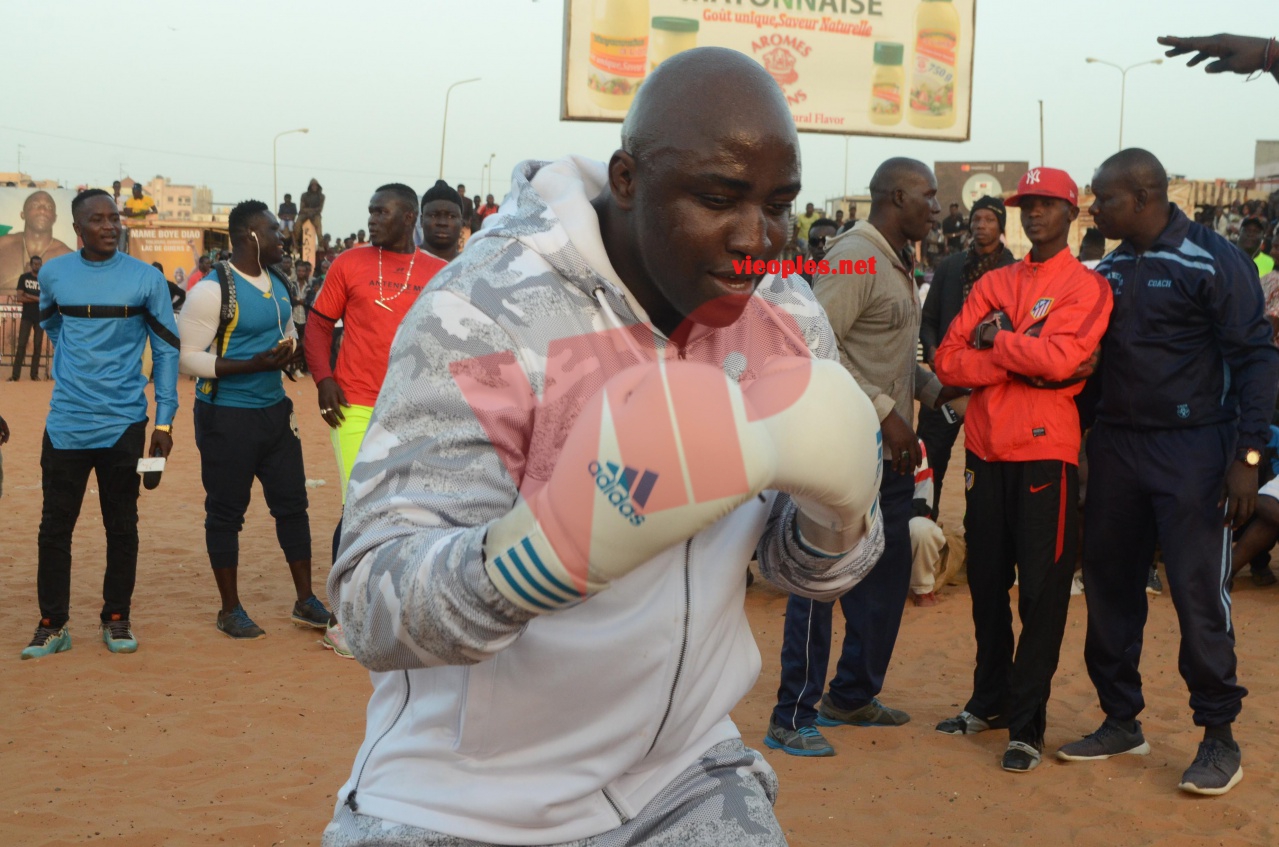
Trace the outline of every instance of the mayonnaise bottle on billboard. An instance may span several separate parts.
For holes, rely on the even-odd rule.
[[[951,0],[922,0],[917,12],[915,53],[911,79],[908,119],[912,125],[921,128],[947,128],[954,125],[956,118],[954,106],[957,50],[960,33],[960,20]]]
[[[697,19],[659,16],[652,18],[652,28],[648,51],[648,69],[650,73],[663,61],[678,53],[697,47],[697,35],[700,23]]]
[[[649,35],[649,0],[593,0],[593,12],[589,46],[589,63],[587,83],[591,100],[602,108],[623,112],[628,110],[639,87],[645,77]]]
[[[900,123],[902,115],[902,97],[905,80],[903,67],[904,45],[893,42],[876,42],[873,51],[874,72],[872,78],[870,117],[872,123],[880,125],[890,125]]]

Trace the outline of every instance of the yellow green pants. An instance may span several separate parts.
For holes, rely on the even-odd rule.
[[[334,448],[340,475],[340,480],[343,504],[345,502],[346,492],[351,472],[370,421],[373,407],[354,405],[340,409],[345,418],[338,428],[329,430]]]

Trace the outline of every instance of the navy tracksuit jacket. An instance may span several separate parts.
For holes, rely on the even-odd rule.
[[[1255,267],[1243,252],[1213,231],[1189,220],[1175,205],[1168,225],[1150,250],[1141,255],[1126,241],[1096,267],[1112,286],[1114,305],[1109,328],[1103,339],[1096,422],[1088,440],[1089,483],[1085,512],[1084,563],[1088,620],[1085,660],[1105,714],[1120,721],[1135,718],[1144,707],[1138,668],[1147,613],[1146,580],[1157,540],[1160,544],[1181,632],[1179,669],[1189,689],[1196,725],[1228,724],[1238,715],[1245,689],[1237,683],[1230,596],[1231,540],[1219,503],[1227,469],[1239,448],[1265,448],[1279,377],[1279,351],[1274,347]]]

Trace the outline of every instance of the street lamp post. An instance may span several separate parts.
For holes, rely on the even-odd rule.
[[[1085,62],[1107,65],[1121,72],[1121,101],[1119,127],[1119,149],[1123,150],[1123,124],[1126,94],[1126,75],[1129,70],[1145,65],[1157,65],[1162,64],[1163,59],[1156,59],[1138,63],[1125,67],[1100,59],[1088,57]]]
[[[487,189],[485,192],[486,196],[491,193],[491,186],[493,173],[492,166],[493,160],[497,154],[491,153],[486,167],[488,168],[488,184]]]
[[[844,170],[843,193],[843,198],[846,198],[848,194],[848,160],[850,136],[845,136],[845,143]]]
[[[480,180],[478,186],[479,190],[479,194],[483,194],[485,189],[485,175],[488,171],[490,167],[490,162],[486,162],[482,167]]]
[[[446,97],[443,118],[439,175],[439,179],[443,179],[443,175],[448,109],[449,99],[451,92],[456,86],[473,82],[480,81],[481,78],[473,78],[455,82],[450,85],[446,91]]]
[[[279,199],[278,192],[278,178],[277,153],[278,139],[283,136],[288,134],[299,133],[305,134],[309,132],[309,128],[301,128],[278,133],[273,140],[273,192],[275,208],[278,208]]]

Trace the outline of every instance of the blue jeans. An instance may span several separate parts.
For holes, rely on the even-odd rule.
[[[772,720],[782,726],[794,729],[815,724],[817,703],[824,688],[830,656],[832,613],[837,601],[845,616],[845,638],[828,695],[831,704],[841,709],[856,709],[869,703],[880,691],[893,651],[910,584],[912,558],[909,531],[914,489],[914,477],[898,474],[886,462],[879,494],[887,544],[880,560],[863,581],[834,602],[822,602],[792,595],[787,604],[781,659],[781,680]]]

